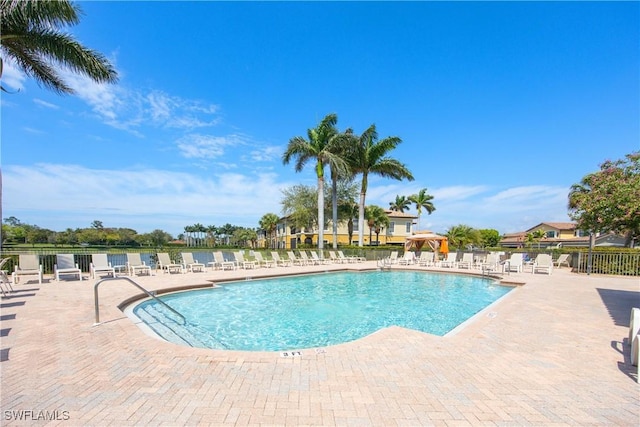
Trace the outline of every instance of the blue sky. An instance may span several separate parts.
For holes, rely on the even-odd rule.
[[[55,230],[88,226],[96,219],[108,227],[131,227],[142,233],[160,228],[176,236],[190,224],[256,226],[263,213],[281,213],[282,189],[298,183],[316,185],[313,168],[297,173],[280,159],[288,141],[316,125],[327,113],[337,113],[339,130],[351,127],[359,134],[374,122],[381,137],[398,136],[404,141],[392,155],[407,165],[417,179],[411,182],[371,178],[366,202],[387,208],[396,195],[409,195],[427,187],[437,211],[421,219],[421,228],[442,232],[457,224],[496,229],[503,233],[524,230],[544,221],[568,221],[566,205],[569,188],[606,159],[617,159],[640,148],[640,4],[636,2],[330,2],[80,2],[84,15],[80,24],[68,30],[85,45],[106,54],[121,75],[117,85],[100,85],[67,73],[67,81],[78,91],[76,96],[60,96],[45,90],[6,63],[1,83],[20,92],[2,95],[2,126],[3,218],[14,216],[24,222]]]

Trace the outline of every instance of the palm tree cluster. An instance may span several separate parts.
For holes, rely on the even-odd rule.
[[[410,207],[411,203],[414,203],[418,214],[418,229],[420,229],[420,220],[423,207],[430,215],[435,209],[432,200],[433,200],[433,196],[427,193],[427,188],[423,188],[416,194],[408,196],[409,197],[397,195],[395,201],[389,203],[391,210],[402,213]]]
[[[363,247],[366,197],[369,175],[371,174],[398,180],[414,180],[413,176],[406,166],[396,159],[387,155],[402,142],[400,138],[395,136],[380,139],[374,123],[360,135],[356,135],[350,128],[341,133],[337,129],[337,114],[328,114],[318,126],[307,131],[307,138],[299,136],[291,138],[283,156],[283,163],[287,164],[295,158],[295,171],[300,172],[309,161],[315,161],[315,169],[317,180],[318,214],[318,247],[322,250],[324,242],[324,193],[325,167],[329,166],[332,186],[333,246],[337,247],[338,202],[337,197],[337,184],[340,179],[351,179],[358,175],[361,177],[360,198],[358,209],[358,245]]]

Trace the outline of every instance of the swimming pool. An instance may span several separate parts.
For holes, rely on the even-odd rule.
[[[470,276],[409,271],[388,272],[371,271],[328,273],[227,283],[219,287],[182,292],[160,296],[162,300],[186,317],[186,324],[182,325],[173,314],[153,300],[142,302],[133,309],[133,313],[155,332],[168,341],[198,347],[255,351],[259,350],[274,351],[321,347],[356,340],[383,328],[394,325],[442,336],[511,290],[489,279]]]

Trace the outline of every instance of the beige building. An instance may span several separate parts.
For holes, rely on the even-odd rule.
[[[302,244],[306,245],[317,246],[318,240],[318,229],[297,229],[288,222],[288,217],[282,217],[278,223],[276,231],[271,235],[259,234],[257,247],[281,249],[293,249]],[[387,210],[386,212],[390,221],[389,227],[382,229],[376,241],[375,230],[370,230],[365,220],[364,245],[403,245],[406,237],[411,235],[414,230],[414,221],[418,218],[410,214]],[[338,224],[337,231],[337,237],[338,245],[358,245],[358,220],[354,217],[353,224],[354,228],[351,242],[349,242],[348,225],[346,221]],[[328,220],[324,232],[324,247],[330,247],[333,241],[332,221]]]
[[[540,240],[539,244],[541,248],[582,247],[589,247],[589,233],[576,228],[576,223],[570,222],[543,222],[525,231],[515,233],[505,234],[498,245],[505,247],[522,248],[527,244],[527,235],[542,229],[545,233],[545,237]],[[609,233],[597,234],[595,237],[595,246],[624,246],[624,237]],[[535,242],[535,248],[539,242]]]

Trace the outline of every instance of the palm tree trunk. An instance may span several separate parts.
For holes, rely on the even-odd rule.
[[[323,250],[324,232],[324,181],[323,177],[319,176],[318,179],[318,249]]]
[[[332,176],[332,221],[333,243],[333,250],[337,249],[337,230],[338,215],[337,192],[337,178]]]
[[[363,172],[361,188],[360,196],[359,209],[359,216],[358,221],[359,229],[358,231],[359,235],[358,246],[361,247],[363,246],[364,217],[365,209],[365,204],[367,185],[367,173]]]

